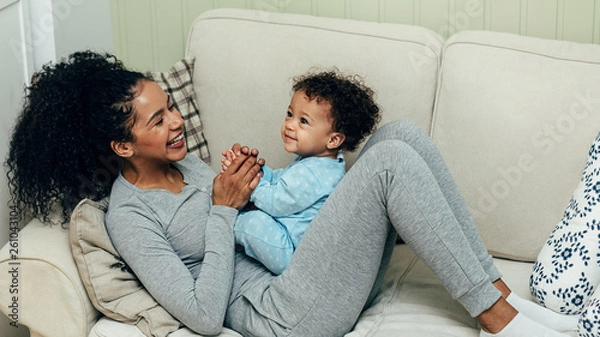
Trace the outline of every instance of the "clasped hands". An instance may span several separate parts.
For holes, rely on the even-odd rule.
[[[236,143],[230,149],[223,152],[224,158],[222,162],[223,168],[214,180],[212,197],[213,205],[220,205],[227,206],[241,210],[248,202],[252,191],[257,187],[262,175],[262,167],[265,163],[264,159],[258,157],[258,150],[247,147]]]

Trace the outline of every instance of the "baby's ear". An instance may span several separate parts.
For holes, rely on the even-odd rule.
[[[343,134],[338,132],[332,132],[327,143],[327,148],[331,150],[332,149],[336,149],[340,147],[343,143],[347,137]]]
[[[133,149],[131,142],[115,141],[111,141],[110,144],[112,150],[119,156],[123,158],[128,158],[132,156],[134,152]]]

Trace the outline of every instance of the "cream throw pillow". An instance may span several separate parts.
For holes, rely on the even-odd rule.
[[[120,322],[136,325],[146,336],[159,337],[165,337],[170,333],[179,329],[182,325],[154,300],[124,262],[114,248],[107,233],[104,223],[104,218],[108,203],[108,197],[97,203],[86,198],[78,204],[71,215],[70,228],[70,239],[72,252],[81,278],[88,295],[95,308],[106,316]]]

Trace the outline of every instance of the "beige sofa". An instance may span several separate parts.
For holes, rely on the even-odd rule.
[[[529,297],[528,278],[538,251],[562,215],[581,174],[589,146],[600,128],[600,46],[531,38],[508,34],[466,30],[445,40],[426,28],[393,24],[384,24],[296,15],[223,9],[205,13],[191,26],[186,53],[196,57],[194,85],[200,103],[205,133],[213,158],[211,167],[219,169],[219,152],[236,141],[258,147],[271,166],[283,166],[291,159],[281,148],[278,132],[281,119],[289,101],[291,78],[314,67],[329,68],[360,74],[376,92],[386,121],[402,118],[412,119],[430,134],[441,150],[464,195],[484,239],[509,285],[522,296]],[[78,336],[143,336],[135,326],[118,323],[98,314],[86,294],[71,254],[67,230],[31,221],[18,235],[18,260],[11,260],[9,244],[0,251],[0,310],[30,329],[32,336],[63,337]],[[379,336],[479,336],[476,322],[448,295],[435,277],[407,247],[398,245],[375,304],[361,316],[350,337]],[[196,336],[183,328],[170,336]],[[19,301],[14,303],[9,290],[17,287]],[[235,332],[225,329],[221,336],[239,336]],[[18,278],[8,273],[16,265]]]

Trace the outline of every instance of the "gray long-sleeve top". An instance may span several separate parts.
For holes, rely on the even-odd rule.
[[[188,154],[183,160],[174,164],[183,175],[186,185],[178,195],[162,189],[143,190],[136,187],[121,176],[114,182],[106,219],[107,230],[115,248],[152,296],[172,315],[189,328],[201,334],[214,335],[221,331],[227,307],[233,277],[234,251],[233,224],[238,213],[235,209],[223,206],[211,206],[211,195],[214,172],[198,158]]]

